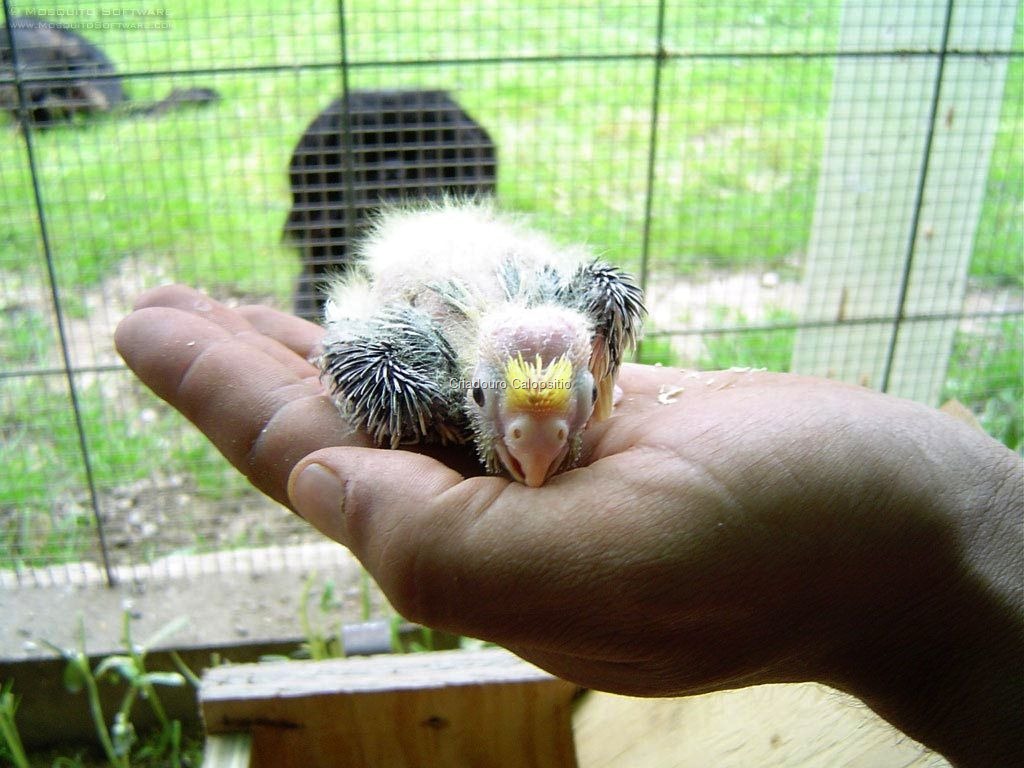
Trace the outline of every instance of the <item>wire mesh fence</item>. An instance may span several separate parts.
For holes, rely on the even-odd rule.
[[[170,281],[190,283],[229,303],[261,302],[310,314],[308,278],[346,250],[374,196],[475,185],[563,241],[582,241],[641,277],[652,312],[641,360],[702,368],[746,366],[838,377],[935,404],[956,397],[996,437],[1019,451],[1022,438],[1022,327],[1024,319],[1024,47],[1017,1],[935,0],[698,3],[687,0],[592,2],[409,0],[199,3],[3,2],[0,54],[0,294],[0,573],[4,585],[131,576],[134,568],[181,569],[182,556],[241,547],[247,561],[262,547],[317,539],[299,520],[251,490],[193,428],[136,383],[113,351],[112,330],[142,289]],[[411,113],[384,104],[395,93],[411,94]],[[300,195],[292,163],[304,162]]]

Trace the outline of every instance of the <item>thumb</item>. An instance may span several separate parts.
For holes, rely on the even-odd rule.
[[[430,501],[462,481],[463,477],[435,459],[408,451],[350,447],[336,447],[317,451],[307,456],[294,467],[288,480],[288,497],[296,512],[325,535],[345,545],[365,563],[366,557],[382,547],[380,535],[399,530],[405,518],[429,505]]]

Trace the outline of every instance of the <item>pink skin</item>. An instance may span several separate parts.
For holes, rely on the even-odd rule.
[[[517,413],[507,425],[503,439],[497,443],[497,450],[502,462],[515,479],[530,487],[540,487],[562,464],[568,452],[569,421],[561,413],[548,414]]]
[[[497,436],[494,446],[500,460],[508,472],[518,481],[530,487],[539,487],[562,467],[569,452],[573,436],[583,429],[591,415],[592,403],[588,403],[592,383],[588,375],[582,375],[565,409],[534,411],[510,408],[502,397],[491,414]],[[544,306],[528,309],[520,309],[489,319],[482,330],[481,359],[505,361],[519,354],[528,361],[539,355],[546,366],[563,354],[572,363],[574,371],[586,371],[590,356],[590,331],[576,314],[559,307]],[[575,391],[582,387],[586,392]]]

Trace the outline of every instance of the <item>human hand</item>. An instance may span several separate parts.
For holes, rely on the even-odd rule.
[[[561,676],[594,688],[646,695],[673,695],[784,680],[817,680],[852,690],[904,728],[934,744],[935,720],[902,691],[927,684],[949,693],[948,658],[986,649],[984,664],[971,663],[972,675],[996,685],[994,670],[1020,642],[1020,554],[1011,537],[1020,528],[1020,461],[988,438],[931,409],[855,387],[795,376],[739,371],[692,374],[660,368],[625,366],[620,379],[624,394],[612,418],[588,429],[581,465],[534,490],[498,477],[480,477],[464,452],[435,450],[432,456],[372,448],[348,427],[326,396],[308,359],[320,338],[317,326],[262,308],[230,310],[188,289],[168,288],[149,293],[117,332],[118,348],[145,383],[189,417],[258,488],[295,509],[323,532],[353,550],[403,615],[435,627],[492,640]],[[665,385],[683,388],[668,405],[658,401]],[[950,628],[950,615],[964,615],[964,628]],[[957,730],[939,717],[954,741]]]

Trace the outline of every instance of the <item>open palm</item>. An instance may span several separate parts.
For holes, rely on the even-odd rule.
[[[117,347],[140,379],[194,422],[252,483],[355,552],[404,616],[433,626],[495,641],[567,679],[605,690],[651,695],[689,693],[771,681],[821,680],[861,694],[898,723],[904,714],[864,664],[870,658],[887,657],[886,686],[946,662],[926,649],[947,638],[949,612],[969,603],[981,634],[1011,633],[989,587],[980,595],[963,585],[974,579],[990,585],[1021,560],[1020,548],[982,543],[971,520],[989,514],[1002,542],[1020,525],[1018,496],[1023,478],[1017,458],[983,435],[932,409],[847,385],[796,376],[737,370],[698,374],[650,366],[624,366],[619,382],[624,393],[611,418],[588,429],[580,466],[533,488],[481,473],[470,449],[429,447],[422,452],[371,448],[366,437],[351,430],[324,392],[311,362],[322,331],[313,324],[261,307],[228,308],[189,288],[171,287],[149,292],[117,330]],[[924,652],[904,669],[898,660]]]

